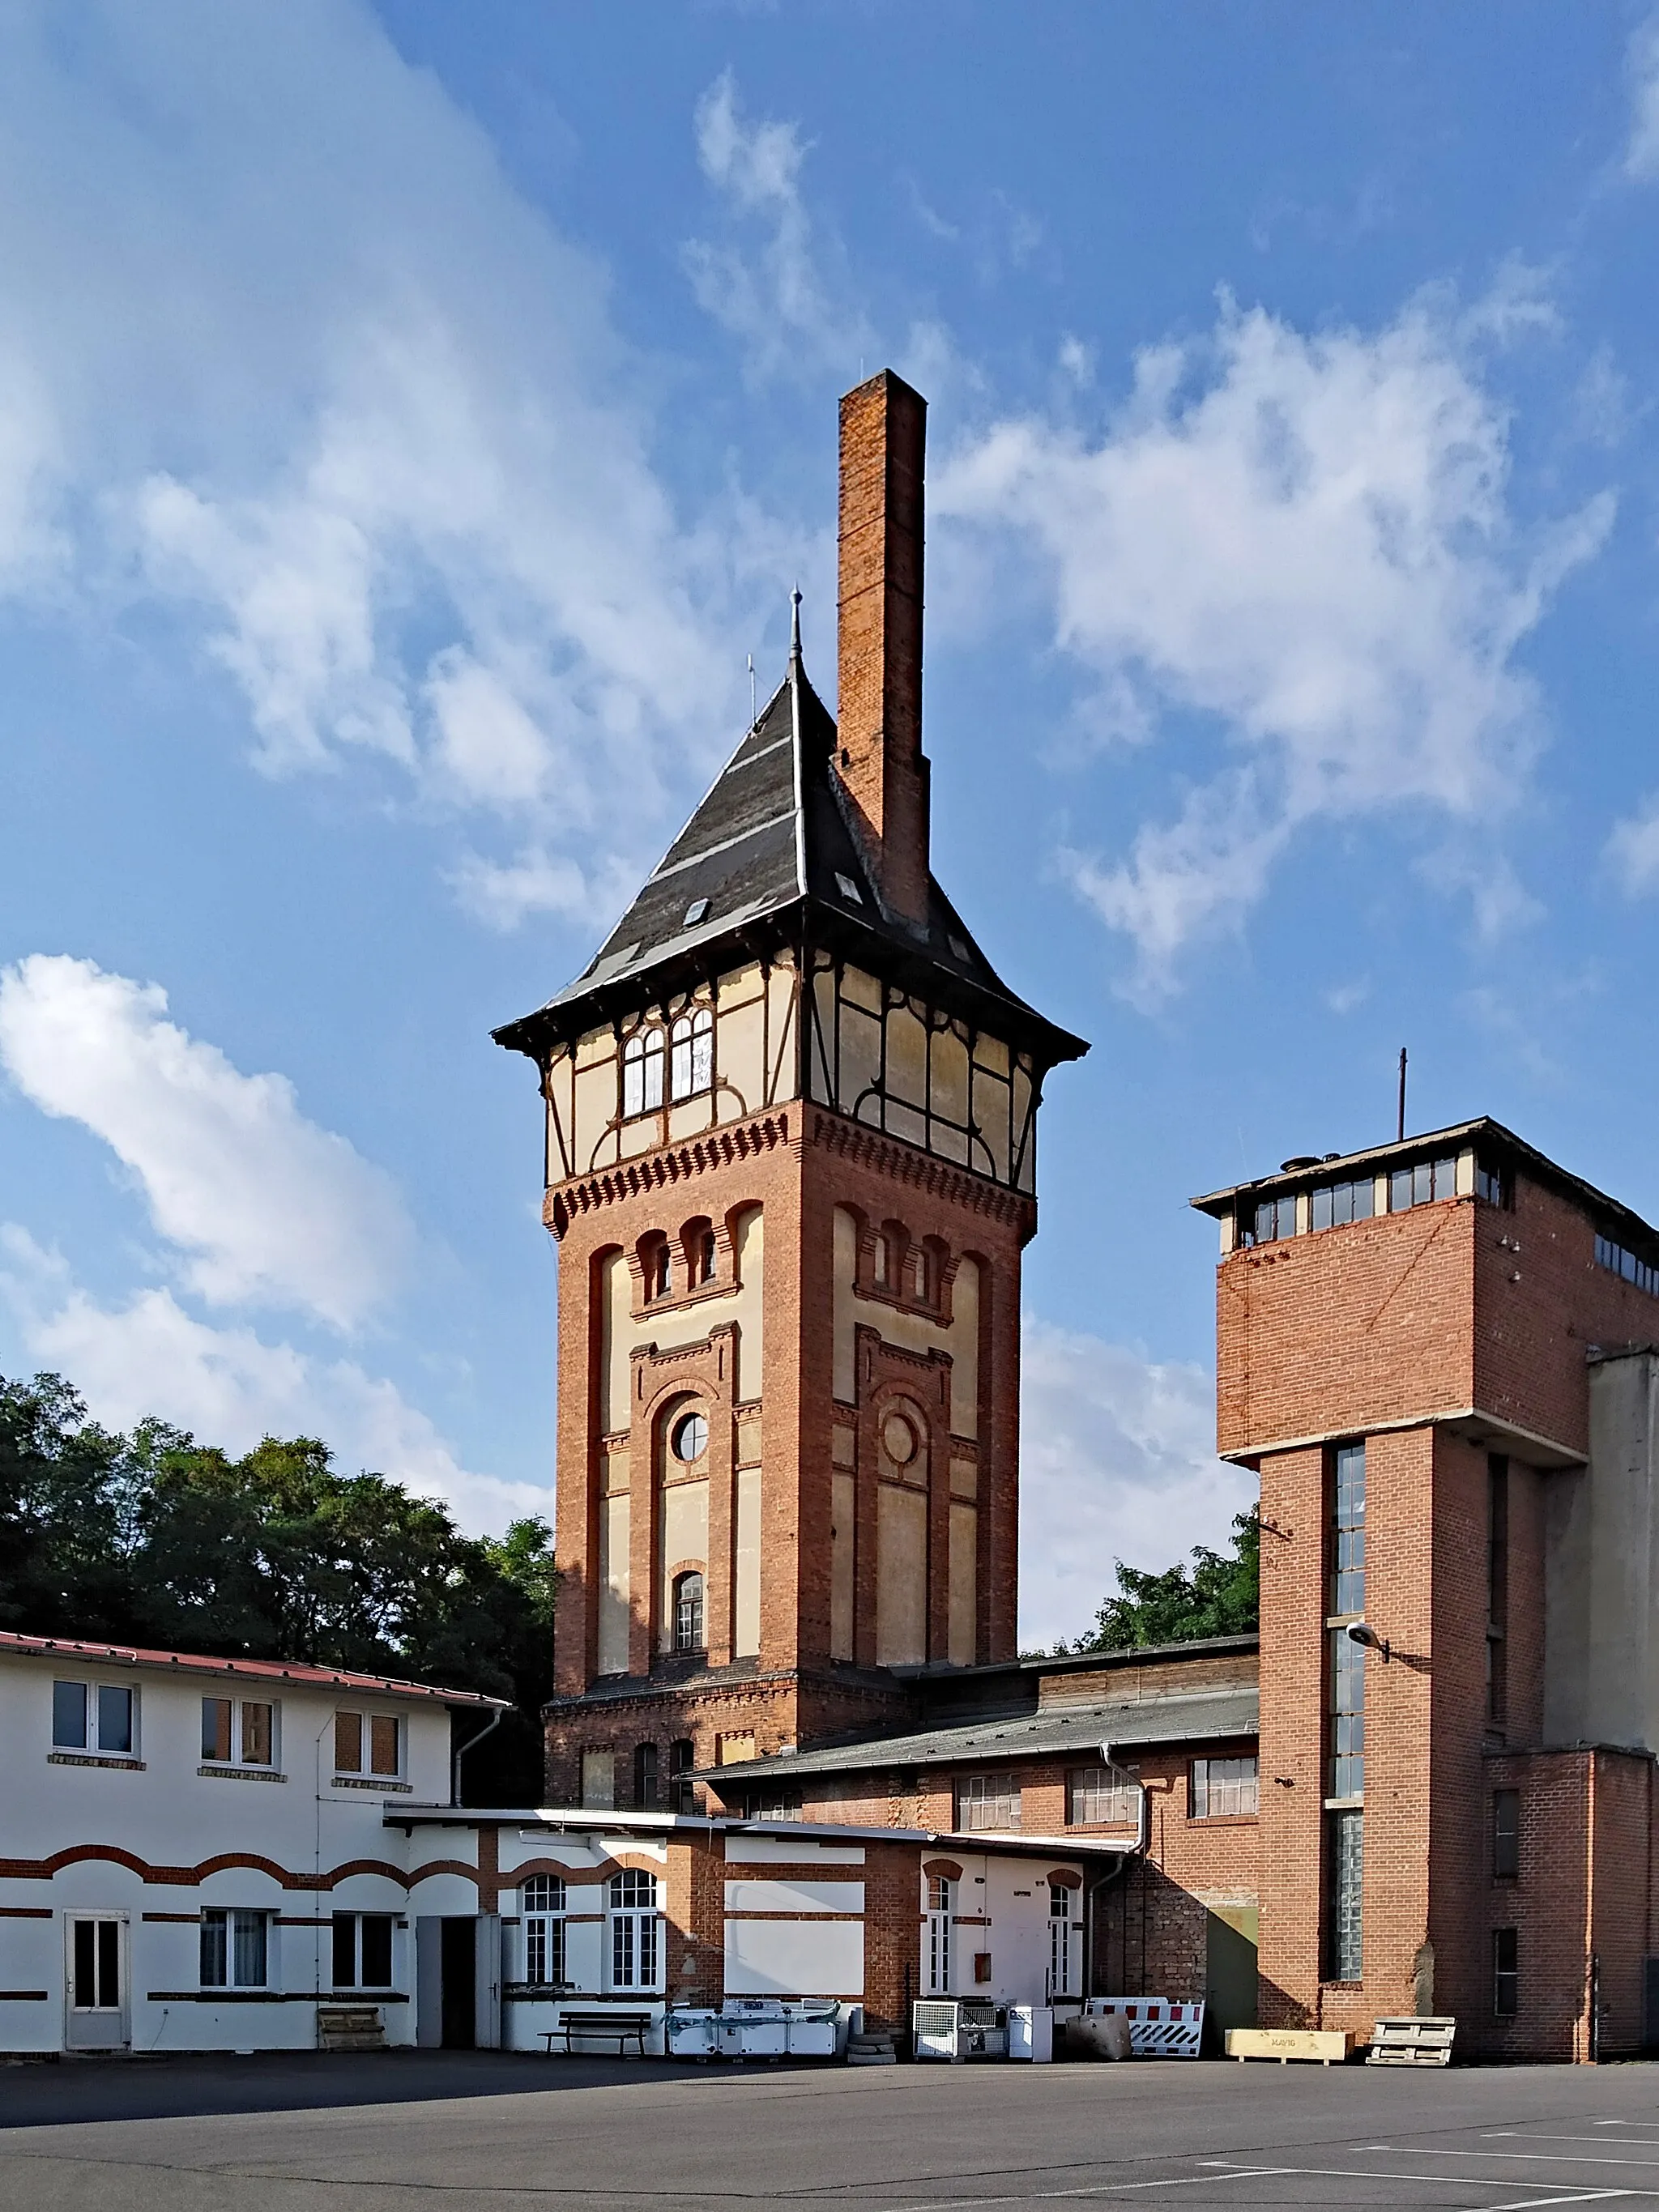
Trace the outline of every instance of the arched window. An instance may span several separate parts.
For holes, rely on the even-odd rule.
[[[532,1984],[560,1984],[565,1981],[566,1948],[565,1940],[566,1885],[562,1877],[544,1874],[531,1876],[521,1885],[521,1911],[525,1936],[525,1979]]]
[[[695,1813],[695,1786],[690,1778],[695,1765],[695,1747],[691,1739],[675,1740],[670,1746],[670,1811],[689,1814]]]
[[[657,1906],[658,1887],[656,1876],[647,1871],[624,1869],[609,1880],[611,1985],[612,1990],[654,1990],[659,1984],[663,1950]]]
[[[661,1029],[653,1029],[631,1036],[624,1047],[623,1062],[623,1112],[625,1119],[660,1107],[662,1103],[665,1042]]]
[[[644,1296],[647,1303],[668,1297],[672,1288],[672,1254],[667,1237],[659,1236],[642,1243],[640,1255],[644,1284]]]
[[[673,1101],[681,1101],[710,1090],[713,1084],[713,1016],[706,1007],[675,1020],[671,1035],[671,1092]]]
[[[704,1578],[701,1572],[690,1571],[676,1577],[673,1588],[673,1633],[675,1651],[684,1653],[701,1651],[704,1647]]]
[[[716,1249],[714,1231],[705,1218],[688,1223],[683,1233],[688,1289],[712,1284],[716,1273]]]
[[[635,1809],[654,1809],[658,1801],[658,1747],[653,1741],[637,1745],[634,1755],[634,1792]]]

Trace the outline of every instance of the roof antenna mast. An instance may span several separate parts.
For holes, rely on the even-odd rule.
[[[1407,1048],[1402,1046],[1399,1057],[1398,1080],[1397,1141],[1403,1142],[1406,1132],[1406,1109],[1407,1055]]]
[[[750,729],[755,726],[757,712],[756,685],[757,681],[755,662],[751,653],[746,657],[751,697],[751,714]]]
[[[792,666],[796,669],[799,668],[801,661],[800,610],[802,597],[798,583],[792,592],[792,625],[790,653]]]

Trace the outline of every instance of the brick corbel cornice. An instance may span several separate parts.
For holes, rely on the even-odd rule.
[[[808,1117],[807,1142],[961,1208],[1017,1229],[1024,1243],[1036,1232],[1036,1200],[833,1113],[816,1109]]]
[[[789,1143],[789,1115],[777,1112],[728,1125],[677,1145],[672,1145],[601,1172],[574,1179],[548,1190],[544,1198],[543,1220],[555,1237],[562,1237],[576,1218],[727,1167]]]

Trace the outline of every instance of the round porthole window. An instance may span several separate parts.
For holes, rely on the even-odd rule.
[[[672,1430],[671,1441],[673,1455],[683,1463],[690,1464],[701,1459],[706,1451],[708,1439],[708,1429],[706,1419],[700,1413],[690,1413],[679,1419]]]
[[[899,1413],[895,1413],[889,1415],[883,1426],[882,1439],[884,1449],[890,1460],[900,1467],[908,1466],[916,1456],[920,1446],[916,1433],[910,1422]]]

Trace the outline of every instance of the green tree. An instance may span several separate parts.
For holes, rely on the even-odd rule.
[[[155,1421],[124,1438],[89,1422],[83,1402],[62,1378],[42,1374],[31,1383],[0,1382],[0,1625],[45,1633],[113,1638],[179,1650],[334,1666],[507,1697],[515,1707],[465,1770],[469,1800],[532,1803],[541,1796],[540,1708],[550,1693],[555,1581],[550,1528],[539,1519],[517,1521],[499,1540],[464,1536],[444,1508],[380,1474],[342,1474],[319,1439],[268,1437],[240,1459]],[[477,1715],[466,1711],[457,1723],[462,1735],[477,1732]]]
[[[1060,1654],[1125,1650],[1255,1631],[1259,1624],[1259,1523],[1254,1512],[1235,1516],[1232,1547],[1224,1554],[1204,1546],[1194,1547],[1189,1564],[1179,1564],[1159,1574],[1115,1564],[1118,1589],[1099,1607],[1093,1627],[1073,1643],[1055,1647]]]

